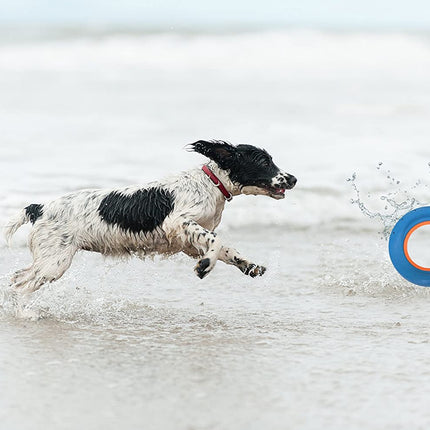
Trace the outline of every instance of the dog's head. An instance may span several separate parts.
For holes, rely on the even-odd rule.
[[[212,160],[222,169],[227,171],[232,182],[238,184],[242,194],[266,195],[276,199],[281,199],[285,197],[285,190],[292,189],[298,180],[292,175],[283,171],[276,166],[267,151],[250,145],[242,144],[235,146],[223,141],[208,141],[200,140],[190,145],[191,149],[206,156]]]

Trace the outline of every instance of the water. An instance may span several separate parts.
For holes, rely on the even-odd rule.
[[[281,32],[204,34],[145,33],[65,34],[13,41],[3,38],[0,44],[0,135],[0,223],[4,223],[18,208],[82,188],[119,186],[150,181],[204,162],[202,157],[183,150],[186,144],[200,138],[217,138],[266,147],[280,167],[298,176],[298,186],[282,201],[242,196],[228,204],[219,232],[224,241],[269,270],[263,278],[249,279],[234,268],[219,264],[203,282],[192,273],[194,262],[183,255],[166,259],[117,261],[82,251],[62,279],[39,290],[18,317],[6,296],[0,309],[0,420],[4,429],[144,428],[163,429],[357,428],[378,429],[424,428],[430,419],[427,405],[430,377],[427,362],[430,329],[428,289],[409,284],[398,275],[388,259],[386,236],[396,219],[412,207],[429,204],[430,45],[426,34],[378,33],[325,33],[294,30]],[[29,225],[16,234],[13,250],[0,246],[0,294],[6,295],[8,275],[30,261],[25,245]]]
[[[402,216],[415,209],[426,205],[417,199],[417,195],[425,195],[430,193],[430,186],[418,179],[415,184],[407,189],[402,189],[401,181],[391,176],[390,171],[384,173],[388,181],[387,187],[379,198],[379,204],[374,203],[375,196],[370,193],[367,194],[368,203],[361,195],[360,190],[357,184],[357,176],[355,172],[347,181],[350,182],[356,196],[356,199],[351,199],[351,203],[357,205],[362,213],[370,219],[378,221],[381,225],[382,230],[380,232],[381,238],[388,240],[392,229]],[[380,170],[383,163],[379,162],[376,170]],[[372,204],[374,210],[367,206]]]

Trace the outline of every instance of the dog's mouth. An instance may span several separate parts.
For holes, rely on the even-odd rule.
[[[281,199],[285,198],[285,194],[286,190],[291,190],[297,184],[297,180],[293,175],[288,175],[278,182],[274,184],[266,185],[264,187],[267,191],[269,196],[276,199]]]
[[[267,191],[269,196],[275,199],[281,199],[285,198],[285,194],[286,188],[281,188],[269,186],[270,187],[264,187]]]
[[[281,199],[285,198],[285,193],[288,188],[284,187],[276,187],[269,185],[261,185],[257,186],[256,185],[252,186],[247,186],[241,187],[241,192],[246,195],[265,195],[275,199]]]
[[[295,187],[296,181],[294,177],[294,182],[288,183],[290,182],[277,184],[275,186],[273,185],[265,185],[262,187],[267,193],[270,197],[277,199],[281,199],[285,198],[285,191],[290,190]]]

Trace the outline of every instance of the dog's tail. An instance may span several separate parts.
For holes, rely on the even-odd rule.
[[[4,229],[4,234],[6,241],[9,246],[12,237],[19,228],[24,224],[30,222],[34,223],[38,218],[42,216],[43,212],[43,205],[37,204],[32,204],[20,210],[13,218],[9,220]]]

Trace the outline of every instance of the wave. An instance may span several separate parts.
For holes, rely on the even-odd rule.
[[[264,226],[301,229],[314,227],[363,229],[380,228],[378,216],[368,219],[352,203],[356,191],[346,179],[356,172],[361,201],[372,214],[384,212],[384,205],[395,191],[397,205],[410,198],[421,204],[428,202],[429,163],[427,119],[430,105],[424,90],[429,87],[430,46],[426,33],[331,32],[291,29],[287,30],[213,33],[123,32],[108,31],[97,33],[75,31],[66,37],[56,33],[48,37],[9,42],[0,36],[0,87],[6,108],[3,113],[1,156],[3,173],[9,180],[0,184],[0,222],[4,222],[18,209],[32,203],[48,201],[71,190],[114,187],[151,181],[204,162],[202,158],[181,150],[186,143],[199,138],[218,138],[265,147],[280,167],[298,177],[298,184],[281,203],[262,197],[239,197],[229,204],[221,225],[225,228]],[[376,167],[381,160],[399,179],[399,184],[386,177],[392,176]],[[412,188],[420,180],[421,186]]]
[[[315,74],[313,67],[318,66],[317,72],[322,75],[348,73],[358,74],[366,70],[380,71],[391,67],[394,74],[406,73],[416,75],[424,75],[430,64],[430,46],[428,34],[417,33],[333,32],[309,30],[292,30],[230,33],[120,32],[109,32],[69,31],[65,29],[47,33],[43,37],[15,38],[0,37],[1,69],[22,70],[73,70],[78,64],[80,68],[89,69],[99,66],[113,68],[132,66],[160,69],[173,68],[180,73],[190,69],[222,71],[226,73],[241,73],[245,70],[252,73],[267,73],[268,64],[272,68],[271,73],[280,73],[294,76],[306,69]]]

